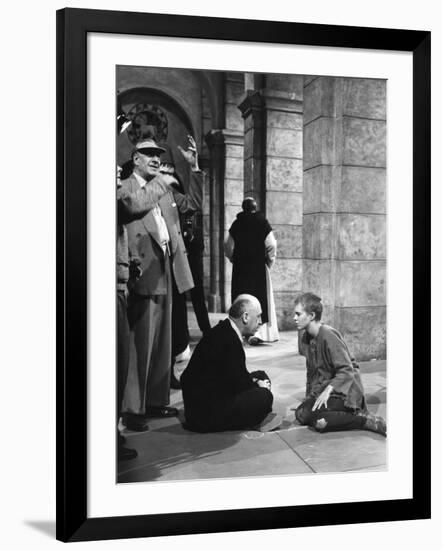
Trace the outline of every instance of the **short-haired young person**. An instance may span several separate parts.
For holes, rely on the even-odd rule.
[[[386,424],[383,418],[369,413],[366,406],[364,390],[358,366],[351,354],[341,334],[334,328],[321,322],[322,308],[321,298],[312,293],[304,293],[295,300],[294,320],[298,331],[303,331],[299,338],[299,351],[306,359],[307,374],[306,397],[302,404],[296,409],[296,418],[301,424],[310,426],[320,432],[351,430],[356,429],[373,431],[386,437]]]

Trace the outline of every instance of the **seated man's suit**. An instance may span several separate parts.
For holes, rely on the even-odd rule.
[[[187,367],[182,374],[181,379],[185,412],[186,426],[189,430],[200,432],[210,432],[253,428],[260,424],[272,409],[273,395],[269,389],[257,386],[253,380],[253,374],[247,371],[244,349],[239,336],[228,318],[207,332],[196,347]]]

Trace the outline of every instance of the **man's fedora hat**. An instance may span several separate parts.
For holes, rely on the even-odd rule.
[[[145,151],[156,151],[160,155],[166,152],[167,151],[163,148],[158,146],[154,140],[152,139],[145,139],[145,140],[138,142],[135,146],[135,151],[139,151],[142,153]]]

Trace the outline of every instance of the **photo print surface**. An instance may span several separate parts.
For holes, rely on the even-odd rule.
[[[386,281],[387,264],[386,241],[387,80],[378,79],[126,66],[116,66],[117,249],[117,416],[118,420],[117,483],[123,483],[381,471],[387,470]]]

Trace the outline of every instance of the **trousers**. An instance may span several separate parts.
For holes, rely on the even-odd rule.
[[[129,356],[130,332],[127,311],[127,302],[125,290],[118,290],[117,293],[117,413],[118,417],[121,416],[124,391],[126,385],[129,365]]]
[[[329,396],[326,408],[322,407],[312,412],[312,408],[316,400],[315,396],[308,398],[296,409],[295,414],[298,421],[303,425],[307,425],[312,427],[319,432],[324,432],[341,431],[357,429],[363,429],[365,422],[365,418],[359,415],[352,409],[345,407],[343,399],[337,396]]]
[[[199,250],[195,251],[189,249],[188,254],[188,260],[194,282],[194,286],[190,291],[192,304],[197,320],[198,326],[203,334],[208,331],[211,327],[204,294],[203,256],[203,252]]]
[[[220,407],[217,412],[216,418],[212,418],[205,416],[193,417],[191,422],[188,421],[188,415],[186,415],[187,422],[185,427],[192,431],[203,433],[250,429],[259,425],[272,410],[273,398],[271,391],[266,388],[255,387],[239,393],[235,396],[233,403]]]
[[[170,400],[170,387],[172,340],[172,276],[170,262],[168,257],[165,264],[166,268],[167,293],[163,295],[142,296],[130,293],[128,303],[128,315],[130,330],[129,370],[124,397],[123,411],[135,414],[144,414],[147,407],[163,407],[168,405]]]

